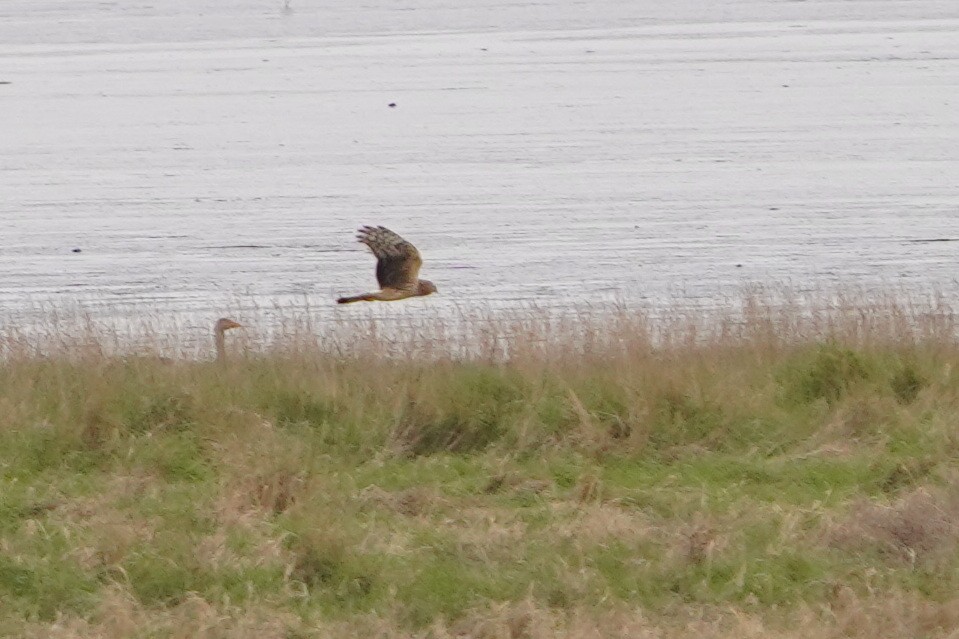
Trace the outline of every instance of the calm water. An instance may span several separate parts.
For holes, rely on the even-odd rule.
[[[559,306],[573,301],[623,299],[652,304],[669,296],[710,304],[747,283],[783,281],[798,289],[850,285],[866,289],[890,286],[918,291],[955,287],[958,241],[959,231],[959,7],[953,0],[787,3],[775,0],[667,3],[658,0],[554,3],[418,1],[399,9],[360,6],[344,0],[300,2],[82,2],[8,0],[0,6],[0,237],[0,304],[8,318],[30,313],[37,303],[56,304],[79,300],[98,315],[153,311],[215,317],[227,309],[242,315],[244,305],[308,304],[318,313],[369,312],[330,306],[337,295],[373,289],[373,260],[352,238],[360,223],[385,224],[412,240],[425,256],[423,275],[439,284],[442,296],[404,303],[441,309],[473,304]]]

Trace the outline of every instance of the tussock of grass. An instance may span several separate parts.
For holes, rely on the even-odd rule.
[[[698,315],[674,309],[655,317],[623,308],[589,309],[566,315],[536,311],[385,320],[368,317],[324,327],[287,321],[283,333],[240,334],[225,365],[195,355],[165,362],[144,338],[157,330],[123,334],[89,322],[30,335],[5,328],[0,345],[0,634],[29,637],[738,637],[795,636],[854,637],[945,636],[958,627],[959,478],[955,475],[959,353],[952,310],[941,301],[791,300],[750,296],[729,312]]]

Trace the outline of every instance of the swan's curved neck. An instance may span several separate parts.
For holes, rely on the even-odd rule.
[[[225,361],[226,357],[225,342],[225,331],[222,329],[218,329],[214,331],[214,341],[217,361]]]

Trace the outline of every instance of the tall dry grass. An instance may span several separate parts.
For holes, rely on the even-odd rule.
[[[248,328],[229,334],[227,363],[214,362],[209,329],[199,324],[177,326],[187,337],[152,319],[111,323],[83,313],[30,327],[0,328],[0,635],[69,637],[186,636],[580,637],[651,636],[946,636],[957,627],[959,512],[956,500],[958,364],[955,312],[942,296],[791,295],[781,291],[755,291],[709,312],[674,307],[653,311],[618,305],[567,310],[465,310],[454,315],[352,315],[345,319],[283,309],[237,316]]]

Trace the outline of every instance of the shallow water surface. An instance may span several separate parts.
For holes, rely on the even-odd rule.
[[[8,319],[76,299],[97,315],[148,312],[214,317],[253,305],[306,305],[319,314],[370,312],[333,306],[335,296],[373,288],[373,260],[352,238],[360,223],[386,224],[415,243],[424,255],[423,276],[437,282],[442,295],[397,306],[556,306],[582,301],[619,299],[647,304],[676,297],[707,305],[752,282],[785,282],[799,290],[842,285],[923,291],[955,284],[959,203],[959,9],[952,1],[816,2],[651,2],[556,3],[413,1],[400,10],[334,2],[67,2],[21,0],[0,6],[0,172],[1,212],[0,301]]]

